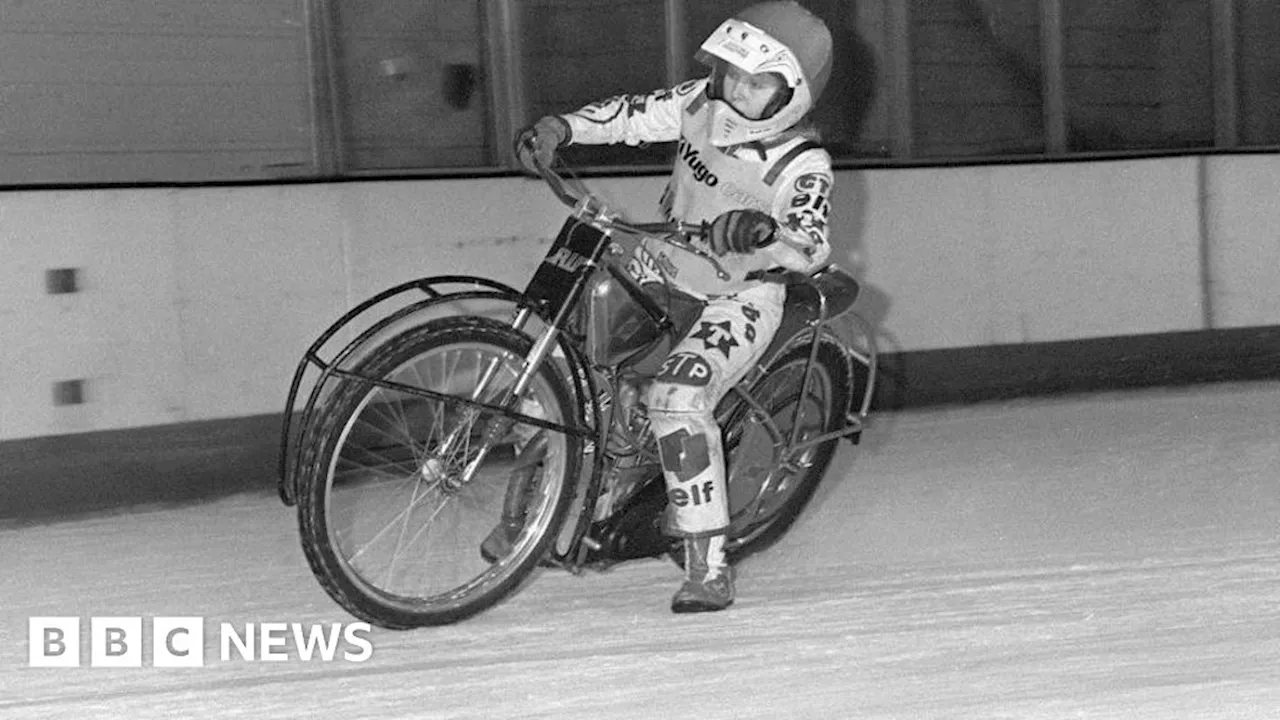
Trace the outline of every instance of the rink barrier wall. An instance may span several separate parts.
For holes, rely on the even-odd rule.
[[[343,311],[377,291],[417,276],[475,272],[522,287],[565,214],[540,182],[518,176],[229,186],[13,190],[0,193],[0,361],[0,439],[23,443],[82,434],[140,442],[169,426],[190,427],[279,414],[295,362],[314,336]],[[1103,376],[1120,360],[1159,376],[1181,374],[1179,348],[1188,340],[1239,354],[1242,366],[1272,358],[1273,327],[1280,324],[1280,154],[1257,154],[963,167],[844,170],[837,173],[831,234],[837,262],[856,271],[865,287],[857,309],[875,325],[885,358],[884,403],[891,406],[1035,393],[1060,386],[1035,377]],[[665,177],[593,178],[593,187],[638,218],[651,217]],[[0,464],[4,487],[26,483],[22,461]],[[1167,363],[1144,361],[1153,344],[1167,346]],[[1080,362],[1053,362],[1081,352]]]

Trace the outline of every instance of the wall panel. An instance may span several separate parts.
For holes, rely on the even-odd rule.
[[[303,0],[187,0],[126,2],[122,0],[50,0],[0,3],[0,100],[7,110],[0,117],[0,183],[189,181],[301,175],[314,171],[306,29]]]
[[[1063,0],[1064,32],[1064,71],[1069,151],[1128,150],[1146,148],[1211,146],[1214,138],[1213,109],[1211,21],[1209,0],[1176,0],[1154,4],[1141,0]]]
[[[178,372],[182,365],[179,310],[175,300],[180,265],[172,246],[173,219],[165,193],[146,191],[103,191],[95,192],[8,193],[0,196],[0,309],[0,413],[0,437],[9,437],[17,430],[53,434],[102,428],[167,423],[191,418],[184,408],[185,387]],[[79,293],[52,295],[45,290],[45,272],[58,267],[77,270]],[[83,381],[85,404],[56,406],[53,402],[53,382]]]
[[[1275,324],[1280,321],[1280,202],[1280,155],[1260,155],[1256,156],[1206,158],[1207,229],[1211,240],[1208,274],[1214,327],[1228,328]]]
[[[1241,119],[1239,125],[1241,140],[1248,145],[1280,145],[1280,41],[1280,4],[1272,0],[1234,0],[1236,4],[1236,35]]]
[[[342,114],[344,169],[357,171],[382,169],[485,166],[493,162],[487,143],[488,108],[486,85],[492,81],[482,63],[483,33],[479,3],[468,0],[397,0],[393,2],[335,2],[336,69],[339,107]]]
[[[1014,152],[1039,152],[1044,146],[1042,82],[1038,17],[1014,0],[980,3],[963,0],[916,0],[909,5],[911,67],[913,75],[912,109],[915,156],[999,155]]]
[[[565,213],[538,181],[516,178],[286,185],[256,187],[14,192],[0,196],[0,364],[12,370],[0,376],[0,439],[279,412],[294,365],[314,336],[354,303],[405,279],[445,273],[479,273],[522,288]],[[1280,250],[1275,157],[1262,155],[960,168],[842,171],[837,174],[833,204],[833,260],[856,270],[866,289],[858,306],[878,327],[883,350],[900,351],[964,348],[1280,324]],[[653,219],[664,176],[593,179],[595,186],[639,219]],[[44,292],[46,269],[80,268],[83,292],[56,296]],[[85,404],[53,406],[53,381],[87,379]],[[1201,223],[1201,177],[1208,214]]]

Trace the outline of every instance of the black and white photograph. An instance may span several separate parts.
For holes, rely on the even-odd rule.
[[[168,718],[863,720],[1275,720],[1280,710],[1280,5],[1269,0],[0,0],[0,553],[0,719]]]

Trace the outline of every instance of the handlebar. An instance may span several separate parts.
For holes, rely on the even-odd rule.
[[[651,237],[698,256],[710,263],[723,281],[731,277],[714,254],[692,241],[706,238],[709,227],[704,223],[692,223],[680,221],[637,223],[629,221],[610,209],[598,198],[585,189],[575,185],[531,153],[530,155],[534,169],[561,202],[570,208],[579,221],[604,229]]]

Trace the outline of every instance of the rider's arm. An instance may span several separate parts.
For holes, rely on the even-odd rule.
[[[703,79],[686,82],[675,88],[658,90],[645,94],[617,96],[590,104],[574,112],[559,116],[569,128],[568,144],[610,144],[623,143],[634,146],[642,143],[675,141],[679,138],[682,114],[688,103],[702,91],[707,80]]]
[[[808,273],[815,271],[826,263],[831,250],[828,240],[829,201],[833,180],[830,157],[824,150],[814,149],[806,152],[790,164],[778,181],[779,193],[775,196],[772,214],[779,224],[776,235],[777,241],[757,252],[766,254],[779,265],[788,269]]]

